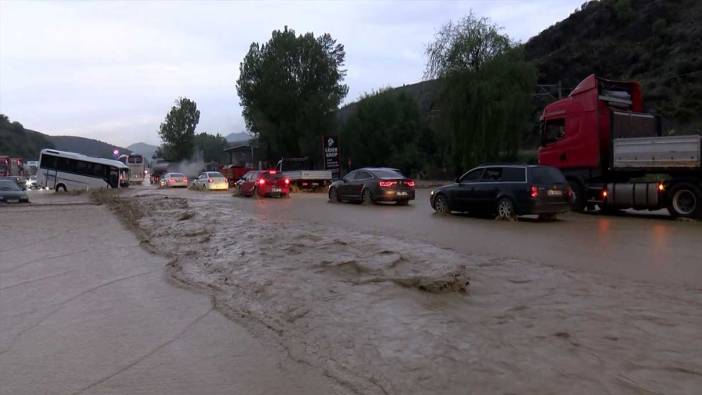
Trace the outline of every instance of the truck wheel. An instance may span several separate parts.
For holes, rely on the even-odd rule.
[[[668,212],[674,217],[697,218],[702,217],[702,193],[699,188],[692,184],[684,183],[675,185],[669,192]]]
[[[66,186],[63,184],[58,184],[57,186],[56,184],[55,191],[58,192],[66,192],[67,190]]]
[[[585,210],[586,204],[584,189],[579,182],[572,180],[568,182],[571,190],[570,201],[570,205],[572,210],[578,212],[582,212]]]

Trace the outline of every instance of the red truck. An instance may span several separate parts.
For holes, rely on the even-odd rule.
[[[2,155],[0,155],[0,176],[17,176],[24,177],[24,159],[20,157],[13,157]]]
[[[702,218],[702,135],[662,136],[660,118],[644,112],[640,85],[636,82],[613,81],[590,75],[577,86],[567,97],[546,106],[541,117],[541,145],[538,152],[538,164],[559,168],[567,178],[572,190],[572,208],[577,211],[588,210],[598,206],[603,212],[628,208],[655,210],[667,208],[671,215],[678,217]]]

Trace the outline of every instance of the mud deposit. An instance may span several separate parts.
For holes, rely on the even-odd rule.
[[[149,194],[119,199],[106,199],[153,251],[173,258],[169,273],[180,282],[213,294],[219,309],[260,336],[274,340],[286,348],[292,358],[321,368],[351,393],[374,394],[425,394],[512,393],[516,394],[699,393],[702,388],[702,294],[700,289],[676,289],[570,272],[519,261],[464,255],[429,245],[388,237],[380,238],[320,225],[276,220],[262,213],[252,214],[235,209],[227,202],[207,202]]]

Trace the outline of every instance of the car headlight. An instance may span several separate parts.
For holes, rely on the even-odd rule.
[[[430,195],[434,195],[435,191],[433,189],[431,192],[430,190]]]

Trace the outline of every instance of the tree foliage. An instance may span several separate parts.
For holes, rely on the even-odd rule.
[[[446,165],[457,174],[481,162],[511,159],[516,157],[522,135],[528,130],[531,102],[536,76],[535,69],[525,61],[521,50],[514,47],[507,36],[499,34],[499,29],[484,18],[479,19],[471,14],[456,24],[450,23],[443,27],[427,50],[428,59],[427,75],[440,77],[442,84],[439,113],[440,138],[444,143],[439,147],[442,151],[440,157],[446,158]]]
[[[159,133],[163,143],[159,153],[166,159],[172,161],[178,161],[191,158],[193,150],[193,141],[195,129],[199,121],[200,113],[195,102],[187,98],[182,97],[178,99],[167,115],[163,123],[161,123]]]
[[[356,111],[350,115],[344,124],[341,131],[342,155],[342,161],[351,164],[351,169],[366,166],[388,166],[398,168],[407,174],[415,174],[429,162],[434,153],[434,142],[414,99],[408,95],[390,90],[385,90],[364,96],[356,105]]]
[[[472,12],[456,23],[450,22],[443,26],[437,33],[434,40],[426,49],[428,60],[424,78],[441,78],[452,72],[475,71],[479,69],[481,65],[501,55],[511,48],[511,42],[507,36],[500,34],[498,27],[490,23],[487,18],[477,18]]]
[[[194,150],[197,154],[201,154],[203,160],[207,163],[212,162],[225,163],[227,156],[223,149],[227,146],[227,140],[218,133],[213,135],[204,132],[195,135],[193,139]]]
[[[266,44],[252,43],[246,56],[240,65],[240,74],[236,84],[247,128],[253,133],[270,158],[308,155],[314,157],[321,154],[320,137],[334,127],[334,112],[348,91],[348,87],[342,83],[345,76],[343,68],[345,56],[344,47],[327,34],[316,37],[311,33],[296,36],[295,31],[286,27],[282,30],[273,31],[271,39]]]

